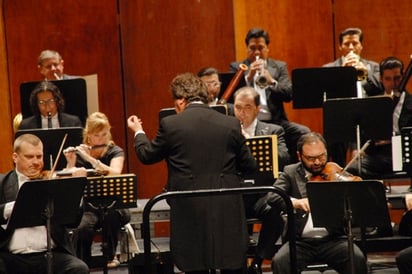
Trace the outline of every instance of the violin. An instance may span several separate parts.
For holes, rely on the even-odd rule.
[[[337,163],[331,162],[327,162],[324,168],[320,174],[309,177],[309,181],[321,182],[336,181],[362,181],[362,178],[358,176],[353,175],[345,171],[344,168],[340,167]]]

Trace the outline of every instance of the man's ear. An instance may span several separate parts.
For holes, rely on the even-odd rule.
[[[179,98],[181,99],[176,99],[174,105],[175,103],[175,109],[177,113],[179,113],[183,111],[186,107],[187,106],[187,102],[185,98]]]
[[[301,161],[301,155],[299,151],[297,151],[296,154],[299,161]]]

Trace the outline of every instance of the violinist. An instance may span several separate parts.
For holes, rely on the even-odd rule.
[[[412,126],[412,96],[406,90],[399,90],[399,86],[404,76],[404,66],[402,61],[395,57],[389,57],[380,62],[380,80],[384,88],[384,95],[389,96],[393,99],[393,131],[394,135],[400,135],[400,130],[404,127]],[[348,172],[359,175],[366,179],[380,179],[383,174],[392,173],[392,146],[390,140],[378,140],[366,149],[365,153],[362,157],[361,164],[361,172],[359,172],[358,165],[356,161],[348,167]]]
[[[43,145],[40,139],[34,135],[30,134],[23,134],[14,141],[13,153],[12,157],[15,165],[15,169],[6,174],[0,182],[0,221],[2,225],[0,228],[0,273],[47,273],[47,261],[45,258],[45,253],[47,248],[46,226],[40,226],[21,228],[15,229],[11,231],[4,229],[7,223],[12,211],[18,190],[26,181],[39,178],[42,173],[43,167]],[[60,273],[89,273],[88,266],[82,261],[75,256],[67,232],[66,227],[58,225],[52,225],[51,233],[52,241],[52,255],[53,269],[58,269]]]
[[[83,143],[76,147],[68,147],[63,151],[67,161],[67,169],[70,170],[74,167],[85,167],[87,170],[93,168],[98,172],[110,175],[118,175],[122,172],[124,161],[124,153],[123,149],[116,145],[112,139],[111,131],[111,126],[107,117],[104,113],[98,112],[94,112],[88,116],[83,135]],[[105,234],[104,237],[110,261],[108,263],[109,268],[118,267],[120,263],[115,254],[118,240],[118,233],[121,227],[130,221],[130,214],[127,209],[115,210],[109,210],[105,216],[103,224],[101,221],[99,212],[89,206],[86,206],[84,214],[78,230],[79,241],[77,247],[78,255],[89,264],[91,260],[91,247],[95,231],[103,225]]]
[[[310,208],[306,190],[306,185],[312,178],[321,177],[325,177],[325,167],[327,167],[327,145],[325,140],[321,134],[313,132],[302,135],[297,144],[297,156],[300,162],[285,166],[283,172],[275,182],[274,186],[283,190],[291,197],[292,204],[297,213],[296,216],[296,234],[297,240],[296,247],[297,265],[298,273],[302,272],[305,267],[311,263],[320,261],[327,264],[339,273],[351,273],[351,266],[348,249],[347,239],[340,237],[344,235],[343,227],[340,231],[330,230],[324,228],[314,227],[310,213]],[[273,273],[290,273],[289,244],[287,241],[278,251],[272,259],[272,267]],[[359,247],[354,244],[354,261],[356,273],[362,274],[367,273],[367,266],[365,257]],[[284,203],[278,195],[274,194],[268,194],[268,203],[273,207],[279,207],[284,208]]]

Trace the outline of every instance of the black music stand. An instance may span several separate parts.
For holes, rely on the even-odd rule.
[[[84,126],[88,114],[87,99],[87,94],[86,81],[81,78],[76,78],[74,79],[60,80],[56,80],[52,81],[59,89],[64,99],[65,103],[65,108],[64,112],[70,114],[78,116]],[[33,115],[30,105],[30,95],[34,88],[41,82],[37,81],[30,82],[25,82],[21,83],[20,88],[20,96],[21,110],[23,118],[26,118]]]
[[[352,182],[333,181],[326,183],[312,182],[308,182],[307,187],[307,191],[314,227],[324,227],[341,230],[346,226],[348,239],[348,250],[351,263],[352,273],[355,273],[352,227],[359,227],[363,228],[370,227],[390,227],[390,219],[386,199],[384,186],[381,182],[373,180],[365,180],[361,182],[351,181]]]
[[[88,182],[85,187],[83,196],[85,201],[89,206],[98,211],[101,222],[103,223],[105,216],[109,210],[127,208],[137,207],[137,182],[135,174],[123,174],[125,175],[98,177],[92,177],[88,178]],[[102,249],[104,260],[103,272],[106,274],[108,273],[107,263],[109,259],[108,254],[107,245],[102,236]],[[104,227],[102,224],[102,234],[105,235],[104,231]]]
[[[56,161],[58,153],[65,135],[67,134],[67,138],[65,143],[63,149],[71,146],[75,147],[82,143],[82,139],[83,129],[80,127],[62,127],[64,128],[40,129],[36,129],[18,130],[15,135],[15,139],[16,138],[24,134],[31,134],[35,135],[40,138],[43,144],[43,153],[44,169],[51,170],[55,161]],[[65,168],[67,164],[65,157],[61,157],[56,166],[56,170],[61,170]]]
[[[362,144],[370,140],[386,140],[391,139],[392,133],[392,101],[390,97],[386,96],[374,96],[376,97],[337,99],[332,99],[325,101],[323,108],[323,116],[324,136],[329,145],[339,143],[356,142],[358,151],[359,151]],[[359,174],[361,174],[360,165],[359,166]]]
[[[80,208],[81,200],[86,182],[86,177],[74,177],[54,180],[34,180],[25,182],[21,187],[19,191],[7,226],[7,230],[12,230],[17,228],[30,227],[42,225],[46,225],[47,235],[47,268],[49,274],[53,273],[52,268],[51,233],[52,225],[58,225],[75,226],[80,219]]]
[[[318,68],[299,68],[292,71],[293,103],[293,109],[312,108],[321,108],[327,99],[357,97],[357,86],[356,88],[357,74],[356,69],[352,67],[322,67]]]

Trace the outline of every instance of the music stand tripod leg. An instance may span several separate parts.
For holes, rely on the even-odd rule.
[[[348,237],[348,251],[351,268],[351,273],[355,274],[354,254],[354,242],[353,238],[354,238],[352,230],[352,212],[351,205],[349,199],[345,199],[345,218],[347,223]]]

